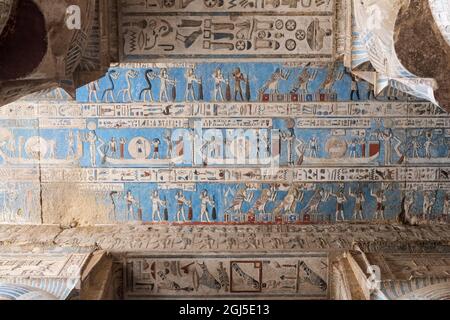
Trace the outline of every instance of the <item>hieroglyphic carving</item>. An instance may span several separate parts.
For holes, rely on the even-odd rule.
[[[227,103],[217,102],[179,103],[151,103],[143,104],[139,103],[127,104],[120,103],[112,104],[102,104],[86,103],[76,104],[68,102],[64,104],[48,102],[41,102],[30,104],[23,102],[11,104],[8,108],[0,108],[0,119],[4,120],[21,118],[22,119],[52,119],[69,118],[82,119],[97,118],[101,119],[106,118],[114,119],[119,118],[155,118],[169,116],[173,118],[208,118],[251,117],[255,118],[264,117],[287,117],[310,118],[348,117],[355,118],[387,118],[407,119],[411,117],[417,120],[421,116],[438,121],[443,111],[430,103],[380,102],[375,101],[370,103],[358,102],[313,102],[291,103],[250,103],[231,102]]]
[[[237,2],[221,3],[214,1],[187,3],[173,1],[167,10],[167,5],[154,2],[141,3],[122,1],[122,11],[120,25],[122,44],[122,61],[128,61],[148,59],[156,60],[164,56],[164,60],[181,58],[196,59],[274,59],[281,58],[285,59],[324,60],[334,60],[334,1],[314,1],[273,2],[264,6],[267,1],[253,1],[237,5]],[[296,8],[305,7],[309,9],[303,11]],[[285,10],[287,4],[289,11],[296,11],[293,13]],[[140,14],[146,12],[145,17]]]
[[[139,221],[193,223],[294,223],[348,220],[395,219],[401,209],[396,197],[407,197],[407,209],[425,220],[446,221],[450,210],[448,195],[448,159],[450,147],[450,131],[445,114],[431,103],[395,100],[386,97],[368,101],[328,101],[334,99],[354,98],[354,88],[349,96],[346,84],[348,77],[340,64],[332,64],[327,68],[300,64],[296,67],[278,64],[242,63],[235,65],[178,63],[169,65],[157,63],[113,68],[97,85],[80,89],[77,103],[63,103],[50,100],[37,103],[22,101],[1,110],[0,121],[7,127],[0,131],[1,174],[15,181],[26,181],[34,171],[47,195],[70,184],[77,188],[76,194],[81,198],[99,199],[106,214],[114,221]],[[248,84],[230,77],[234,72],[253,76]],[[362,89],[360,95],[370,95],[370,88]],[[184,97],[169,89],[185,90]],[[39,170],[27,171],[29,166],[39,166]],[[205,79],[202,85],[191,81]],[[404,185],[415,185],[410,190]]]
[[[427,248],[431,251],[449,242],[450,236],[450,231],[447,225],[424,225],[419,228],[385,224],[356,224],[342,223],[335,225],[245,225],[226,226],[182,225],[103,226],[65,230],[55,239],[56,245],[67,246],[83,246],[87,247],[97,245],[103,249],[115,252],[137,251],[142,252],[169,250],[174,253],[181,252],[212,252],[225,251],[230,252],[255,251],[272,252],[276,253],[303,250],[315,251],[327,249],[332,250],[350,250],[354,243],[365,243],[370,252],[379,252],[393,247],[397,248],[397,252],[405,250],[422,252],[427,244],[432,244]]]
[[[38,278],[75,277],[80,276],[81,270],[84,264],[88,258],[90,254],[79,254],[75,253],[66,256],[57,254],[34,255],[22,254],[0,254],[0,278],[4,279],[10,277],[40,277]]]
[[[323,299],[328,297],[328,260],[326,254],[307,254],[294,256],[285,255],[280,257],[275,255],[255,256],[250,255],[227,257],[218,255],[214,256],[196,256],[195,259],[190,258],[165,256],[139,256],[129,255],[124,260],[124,266],[126,274],[125,298],[162,297],[184,297],[188,296],[192,298],[209,297],[230,297],[249,296],[253,298],[286,297],[302,299],[308,298]]]
[[[140,168],[105,168],[101,169],[73,168],[41,168],[42,183],[72,182],[77,183],[89,183],[100,182],[104,183],[129,182],[180,183],[205,182],[217,183],[244,182],[260,183],[271,182],[283,183],[288,182],[306,183],[333,182],[420,182],[437,182],[446,183],[450,182],[450,167],[429,167],[417,168],[395,167],[360,168],[356,169],[344,167],[326,168],[309,167],[303,168],[280,168],[276,169],[268,168],[248,168],[244,169],[230,168],[215,168],[211,169],[203,168],[164,169]],[[0,171],[1,176],[10,177],[12,181],[21,181],[29,179],[21,173],[33,173],[32,169],[12,168],[5,168]],[[31,175],[32,179],[37,177]]]
[[[161,2],[154,0],[150,0],[143,2],[137,2],[126,0],[118,0],[123,13],[140,13],[144,12],[149,13],[165,11],[163,12],[219,12],[223,11],[230,12],[248,12],[252,13],[257,12],[293,12],[302,14],[321,13],[327,13],[329,14],[333,12],[334,0],[296,0],[292,1],[266,0],[253,0],[246,2],[238,2],[231,0],[220,1],[210,0],[173,0],[165,2]]]

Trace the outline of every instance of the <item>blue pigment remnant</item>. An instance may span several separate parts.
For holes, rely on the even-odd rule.
[[[445,222],[450,209],[448,184],[450,177],[450,124],[445,113],[430,103],[418,101],[395,92],[387,92],[375,97],[371,86],[359,79],[352,78],[341,64],[314,66],[307,63],[291,68],[277,63],[200,63],[189,66],[158,65],[135,68],[113,68],[101,79],[78,90],[76,101],[70,101],[60,92],[50,92],[40,97],[37,105],[25,100],[0,110],[0,172],[6,177],[0,185],[0,222],[38,223],[40,214],[40,183],[51,194],[59,184],[71,182],[80,194],[94,196],[107,212],[107,221],[139,221],[159,223],[300,223],[333,223],[345,220],[394,220],[402,209],[399,199],[405,198],[404,209],[422,218]]]

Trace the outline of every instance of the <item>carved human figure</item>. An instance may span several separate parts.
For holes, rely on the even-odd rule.
[[[432,135],[430,134],[431,135],[427,135],[427,139],[424,144],[425,152],[425,157],[429,159],[431,159],[432,155],[431,151],[431,147],[435,145],[432,141]]]
[[[208,206],[213,206],[215,205],[214,202],[208,194],[208,192],[207,190],[203,190],[200,195],[201,209],[200,212],[200,218],[201,222],[211,222],[210,219],[209,215]]]
[[[423,204],[423,217],[424,219],[428,219],[431,215],[433,207],[435,203],[435,198],[431,192],[426,192],[424,193]]]
[[[293,155],[292,151],[293,147],[293,143],[295,139],[295,134],[293,131],[289,130],[286,131],[281,133],[281,139],[286,143],[287,157],[287,161],[289,165],[293,165],[294,163]]]
[[[318,142],[316,137],[314,136],[310,139],[309,146],[309,153],[310,157],[315,158],[319,157],[318,156]]]
[[[412,150],[412,157],[415,158],[419,158],[419,151],[421,147],[419,142],[418,141],[417,137],[414,137],[412,140],[411,144]]]
[[[94,131],[90,131],[87,135],[85,139],[86,142],[89,143],[90,157],[91,165],[92,167],[96,167],[96,146],[98,139],[98,138],[95,132]]]
[[[355,203],[353,215],[353,220],[357,220],[359,217],[360,221],[364,219],[363,214],[363,205],[365,201],[365,199],[364,194],[362,190],[359,190],[355,193],[353,193],[350,189],[349,194],[349,195],[355,199]]]
[[[95,98],[95,102],[98,102],[99,100],[98,95],[99,85],[98,80],[96,81],[94,81],[88,84],[88,101],[90,102],[94,102],[94,98]]]
[[[450,212],[450,196],[447,192],[444,197],[443,210],[442,214],[444,221],[448,221],[448,219]]]
[[[48,156],[50,159],[54,159],[56,156],[56,140],[54,139],[52,139],[48,141],[49,150],[48,155]]]
[[[130,190],[128,190],[126,195],[125,198],[126,203],[127,207],[127,220],[131,220],[134,219],[134,206],[136,203],[136,201]]]
[[[185,210],[184,207],[186,206],[190,206],[191,204],[191,202],[187,200],[183,192],[181,190],[179,191],[178,191],[175,197],[175,199],[177,202],[177,212],[176,214],[177,222],[186,222]]]
[[[384,158],[385,164],[390,164],[392,159],[392,143],[393,135],[392,130],[388,129],[386,129],[381,133],[381,137],[384,142]]]
[[[347,200],[346,196],[345,195],[342,191],[339,191],[336,193],[331,194],[336,198],[336,213],[335,211],[336,217],[336,221],[342,220],[340,221],[345,221],[344,212],[344,205]]]
[[[385,194],[383,190],[379,190],[378,192],[374,193],[373,194],[373,190],[371,190],[371,196],[375,198],[376,199],[376,203],[375,220],[377,220],[381,218],[381,220],[384,220],[385,218],[384,214],[385,208],[385,204],[386,198]]]
[[[166,143],[167,147],[166,154],[166,158],[169,159],[172,157],[173,151],[173,144],[172,139],[170,133],[170,131],[167,131],[163,138],[165,143]]]
[[[112,137],[109,143],[109,150],[112,157],[115,158],[117,154],[117,142],[115,138],[116,137]]]
[[[349,156],[352,158],[356,158],[357,154],[356,150],[357,148],[357,141],[358,140],[355,139],[351,140],[351,141],[349,145]]]
[[[217,137],[212,136],[210,142],[209,146],[210,150],[209,149],[209,154],[211,157],[212,158],[216,158],[220,156],[221,152],[221,145],[217,139],[215,138]]]
[[[356,97],[358,101],[360,100],[360,96],[358,83],[358,79],[356,76],[352,75],[351,76],[351,88],[350,99],[351,101],[355,100],[353,98],[355,94],[356,96]]]
[[[405,215],[409,215],[410,216],[412,212],[412,208],[414,204],[415,200],[414,198],[414,194],[412,192],[411,194],[407,194],[405,198],[404,208],[405,212]]]
[[[160,150],[160,145],[161,141],[158,139],[156,138],[152,140],[153,152],[152,158],[155,159],[160,159],[159,148]]]
[[[121,137],[119,141],[120,147],[120,159],[124,159],[125,155],[125,149],[126,139],[123,137]]]
[[[216,68],[213,74],[214,84],[214,91],[213,93],[215,102],[216,101],[224,101],[224,98],[222,84],[226,84],[222,71],[220,68]]]
[[[296,156],[296,163],[297,165],[301,165],[303,162],[306,149],[305,143],[300,139],[296,138],[296,144],[295,148]]]
[[[168,72],[166,68],[162,68],[160,72],[159,79],[160,77],[160,91],[159,98],[160,102],[163,102],[163,97],[166,102],[170,102],[168,91],[170,85],[176,86],[176,82],[173,80],[169,78]]]
[[[233,71],[234,85],[234,100],[237,101],[238,101],[238,96],[240,97],[240,101],[244,101],[243,93],[242,89],[241,82],[245,81],[245,79],[244,75],[241,71],[239,67],[235,69],[234,73]]]
[[[200,84],[200,80],[196,77],[195,72],[193,68],[188,68],[185,77],[186,75],[186,84],[185,97],[185,101],[188,102],[191,97],[192,101],[196,101],[196,97],[194,89],[194,84],[196,83]]]
[[[75,156],[75,140],[74,136],[73,131],[69,131],[68,136],[68,141],[67,139],[68,144],[67,159],[73,159]]]
[[[123,89],[122,89],[118,92],[117,97],[119,97],[122,93],[123,101],[125,102],[129,101],[133,101],[133,97],[132,94],[133,90],[133,86],[132,79],[134,79],[138,77],[139,73],[135,70],[128,70],[125,75],[127,87]]]
[[[161,214],[161,208],[167,205],[166,201],[161,200],[159,194],[158,190],[154,190],[151,194],[150,198],[152,205],[152,221],[154,222],[158,221],[162,221]]]

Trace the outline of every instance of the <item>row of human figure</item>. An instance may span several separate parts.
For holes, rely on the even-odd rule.
[[[212,95],[212,100],[217,102],[232,101],[250,101],[252,94],[249,75],[243,73],[240,67],[235,67],[231,74],[225,74],[221,67],[216,67],[210,76],[213,84]],[[141,74],[140,70],[130,69],[125,71],[125,87],[116,88],[122,69],[112,69],[106,74],[109,85],[99,97],[100,86],[98,80],[87,85],[88,97],[89,102],[114,102],[121,98],[126,102],[134,101],[133,92],[137,85],[135,82]],[[154,93],[156,87],[155,80],[159,79],[159,102],[169,102],[176,101],[179,81],[174,76],[170,76],[168,68],[162,68],[158,70],[148,69],[142,71],[146,87],[139,89],[139,101],[150,102],[155,102]],[[343,80],[346,73],[351,80],[349,100],[361,100],[361,84],[363,80],[342,69],[331,67],[325,80],[320,83],[316,91],[322,93],[336,93],[336,82]],[[198,75],[196,68],[186,68],[184,75],[185,86],[184,91],[184,102],[204,101],[204,82],[203,77]],[[319,70],[314,68],[302,67],[292,87],[287,93],[292,94],[303,94],[312,93],[311,84],[318,78]],[[280,85],[282,81],[288,81],[291,77],[293,71],[277,68],[258,90],[259,95],[268,94],[278,95],[280,91]],[[377,99],[374,92],[373,84],[368,83],[367,100]],[[389,99],[393,96],[403,98],[395,89],[390,91],[386,89],[383,95]]]
[[[169,216],[168,209],[169,203],[166,198],[162,199],[158,190],[154,190],[150,193],[151,213],[152,221],[154,222],[169,221]],[[200,199],[200,222],[209,222],[217,220],[217,216],[216,203],[213,197],[210,196],[207,190],[203,190],[200,194],[199,201]],[[177,208],[176,217],[176,222],[185,222],[193,220],[193,203],[192,199],[188,199],[182,191],[178,191],[175,198]],[[127,207],[127,217],[130,221],[136,218],[135,209],[137,207],[139,213],[141,204],[136,199],[130,190],[126,194],[125,199]],[[142,221],[142,215],[137,219]]]
[[[279,217],[282,221],[288,221],[290,216],[307,216],[314,221],[318,221],[318,217],[324,214],[318,207],[335,197],[335,222],[346,221],[343,210],[349,200],[353,198],[352,220],[369,220],[364,214],[366,209],[366,196],[362,190],[349,190],[348,195],[342,190],[332,191],[321,188],[316,189],[304,208],[300,213],[296,211],[297,203],[304,201],[304,193],[298,185],[289,189],[283,199],[276,201],[277,192],[272,187],[261,192],[261,196],[252,204],[247,212],[243,212],[243,202],[251,202],[253,195],[245,188],[238,189],[231,203],[223,213],[223,222],[277,222]],[[151,218],[153,222],[171,221],[169,215],[169,206],[171,202],[165,197],[162,199],[158,190],[152,190],[149,197],[151,205]],[[218,220],[217,203],[215,199],[206,189],[199,194],[200,208],[200,214],[199,221],[208,223]],[[176,210],[174,221],[181,223],[192,221],[194,212],[192,197],[188,199],[181,189],[175,196]],[[386,220],[385,212],[387,199],[385,190],[381,189],[377,191],[370,190],[370,196],[374,198],[376,203],[373,220]],[[142,212],[141,205],[129,189],[126,194],[125,199],[127,206],[127,217],[130,221],[136,218],[136,207],[138,214],[138,220],[142,220]],[[424,191],[423,196],[421,219],[426,220],[431,218],[436,201],[436,192]],[[413,209],[416,199],[412,192],[405,196],[404,208],[407,214],[413,214]],[[450,194],[445,194],[443,203],[441,216],[446,222],[450,213]],[[267,211],[267,204],[272,201],[275,205],[273,209]]]
[[[232,73],[231,77],[233,81],[233,94],[232,92],[230,76],[225,77],[220,68],[216,69],[212,76],[214,83],[213,96],[216,101],[250,101],[251,96],[249,79],[238,66]],[[99,81],[95,81],[87,85],[88,95],[89,102],[115,102],[121,98],[126,102],[134,101],[133,94],[136,84],[131,80],[139,77],[140,72],[132,69],[125,72],[126,87],[118,89],[116,94],[116,85],[120,75],[120,71],[112,69],[108,72],[107,77],[110,86],[104,90],[101,97],[99,97],[100,88]],[[139,91],[139,100],[146,102],[155,102],[154,92],[155,90],[155,80],[159,78],[159,102],[171,102],[177,100],[178,82],[176,78],[170,76],[167,68],[161,68],[159,72],[152,69],[148,69],[144,71],[144,77],[146,86]],[[204,101],[204,83],[202,78],[196,75],[194,68],[188,68],[185,73],[185,78],[186,84],[184,92],[184,100],[187,102]]]

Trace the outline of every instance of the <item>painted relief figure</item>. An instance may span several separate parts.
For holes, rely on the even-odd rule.
[[[171,137],[170,130],[166,130],[163,138],[165,143],[166,143],[167,147],[166,152],[166,157],[167,159],[171,159],[173,154],[173,142]]]
[[[340,220],[343,221],[345,221],[344,212],[344,205],[347,200],[347,199],[343,191],[339,191],[336,193],[332,193],[332,194],[336,199],[336,213],[335,211],[336,217],[336,222]]]
[[[385,214],[384,216],[385,208],[385,203],[387,199],[383,190],[379,190],[378,192],[374,193],[373,194],[373,190],[372,189],[370,195],[376,199],[376,203],[375,220],[380,220],[378,219],[385,220]]]
[[[329,191],[325,191],[323,188],[319,188],[317,189],[316,189],[313,195],[307,204],[305,208],[302,213],[304,216],[307,215],[312,215],[316,221],[318,217],[320,212],[319,207],[321,203],[327,202],[331,193]]]
[[[122,93],[123,101],[125,102],[129,101],[127,102],[133,101],[132,93],[133,89],[133,85],[132,80],[133,79],[137,78],[139,74],[136,70],[128,70],[125,75],[127,87],[119,91],[117,97],[118,95],[119,98]]]
[[[442,217],[444,221],[448,222],[448,218],[450,213],[450,195],[447,193],[446,192],[444,199],[442,215]]]
[[[365,199],[364,194],[362,190],[359,190],[355,193],[353,193],[350,189],[349,194],[349,195],[355,199],[355,204],[353,214],[353,220],[358,220],[356,219],[364,220],[363,213],[363,205],[365,201]]]
[[[282,214],[286,215],[290,215],[295,214],[296,207],[297,203],[302,201],[304,196],[304,194],[300,186],[296,185],[292,185],[288,190],[287,194],[279,204],[274,210],[274,216],[278,216]]]
[[[122,161],[125,157],[125,151],[126,139],[123,137],[121,137],[119,141],[120,147],[120,158]]]
[[[417,137],[414,137],[412,140],[411,144],[412,152],[412,157],[415,158],[419,158],[419,151],[421,148],[421,146],[419,142]]]
[[[354,101],[354,96],[355,94],[358,101],[360,100],[359,86],[358,83],[358,78],[352,74],[351,77],[351,87],[350,100],[353,101]]]
[[[147,70],[146,70],[144,74],[147,85],[144,89],[142,89],[139,95],[139,99],[142,100],[142,97],[144,102],[147,102],[147,95],[148,97],[150,102],[154,102],[153,89],[153,87],[152,82],[159,76],[151,69]]]
[[[108,103],[106,102],[109,102],[108,96],[109,97],[111,98],[111,102],[115,102],[114,92],[115,90],[115,81],[119,79],[120,73],[115,70],[110,70],[107,75],[109,83],[109,87],[104,91],[102,97],[102,101]]]
[[[317,158],[318,156],[318,148],[319,148],[317,139],[314,135],[310,140],[308,148],[309,148],[309,156],[312,158]]]
[[[336,82],[342,80],[344,75],[344,71],[337,68],[335,63],[332,63],[329,67],[326,79],[324,81],[321,86],[321,92],[324,93],[329,94],[335,91],[335,90],[334,86]]]
[[[275,72],[272,74],[270,78],[259,91],[261,93],[265,93],[268,89],[269,93],[271,93],[275,94],[279,94],[279,85],[281,80],[288,80],[290,76],[291,72],[292,71],[283,72],[282,68],[277,68]]]
[[[166,206],[167,202],[160,199],[160,196],[158,190],[154,190],[151,194],[150,198],[152,206],[152,221],[155,222],[159,222],[163,221],[161,216],[161,212],[162,208]]]
[[[68,135],[67,144],[68,149],[67,150],[67,159],[74,159],[75,157],[75,140],[73,131],[69,131]]]
[[[433,138],[432,133],[427,133],[426,138],[426,140],[424,144],[425,153],[425,157],[428,159],[431,159],[432,156],[431,147],[436,145],[433,143],[432,138]]]
[[[57,144],[55,139],[52,139],[47,141],[48,145],[48,158],[53,159],[57,158],[56,157],[57,149]]]
[[[132,194],[130,190],[128,190],[125,199],[127,207],[127,220],[133,220],[134,218],[134,206],[135,206],[137,202]]]
[[[115,138],[113,137],[112,137],[109,143],[109,152],[110,150],[111,157],[115,158],[117,155],[117,142]]]
[[[381,138],[384,142],[384,158],[385,164],[390,164],[392,159],[392,143],[393,137],[394,137],[391,129],[385,129],[381,134]]]
[[[239,67],[235,69],[234,73],[233,71],[234,85],[234,100],[237,101],[238,101],[238,95],[240,99],[240,101],[244,101],[244,99],[242,87],[241,82],[243,82],[245,81],[245,77],[243,73],[241,71]]]
[[[309,90],[309,84],[310,82],[315,80],[318,74],[317,70],[311,71],[308,70],[307,66],[305,66],[302,71],[298,77],[297,81],[290,93],[294,93],[307,94]]]
[[[95,98],[95,102],[99,102],[98,94],[99,86],[99,82],[97,81],[93,81],[87,85],[88,91],[88,101],[90,102],[94,102],[94,98]]]
[[[97,155],[96,146],[98,139],[97,135],[96,135],[95,131],[90,131],[85,137],[84,141],[88,143],[89,144],[90,156],[91,167],[96,167],[96,157]]]
[[[196,83],[200,86],[201,85],[201,81],[196,77],[194,68],[188,68],[186,72],[186,81],[185,100],[186,102],[190,101],[190,99],[195,102],[197,100],[194,88],[194,84]]]
[[[434,204],[435,204],[436,198],[431,192],[426,192],[424,193],[423,202],[423,219],[429,219],[431,216]]]
[[[185,214],[185,206],[189,207],[193,204],[188,200],[187,200],[183,192],[181,190],[179,191],[178,191],[175,197],[175,199],[177,202],[177,211],[176,216],[177,222],[187,222],[187,220]]]
[[[306,150],[306,146],[304,142],[300,139],[297,138],[296,141],[295,151],[296,153],[296,165],[300,166],[303,163],[305,155]]]
[[[5,144],[6,149],[9,153],[10,156],[14,158],[16,155],[16,141],[13,135],[11,133],[11,135]]]
[[[202,154],[202,161],[204,166],[208,165],[209,159],[213,159],[217,160],[218,158],[221,154],[221,148],[222,148],[221,144],[217,141],[215,136],[211,136],[210,140],[206,140],[203,144],[200,149]]]
[[[203,222],[211,222],[211,220],[209,214],[208,206],[212,206],[212,210],[215,210],[215,204],[214,200],[210,197],[207,190],[203,190],[200,195],[200,221]]]
[[[243,186],[245,187],[240,188],[237,190],[233,200],[230,207],[225,211],[225,215],[234,214],[236,214],[241,222],[245,221],[242,209],[244,203],[246,202],[250,202],[253,200],[254,194],[248,190],[248,186]]]
[[[220,68],[216,68],[213,74],[214,84],[214,92],[213,90],[214,101],[225,101],[224,97],[222,84],[226,84],[222,71]]]
[[[159,101],[162,102],[170,102],[169,95],[168,91],[170,86],[173,86],[174,89],[176,85],[176,81],[169,78],[168,72],[166,68],[162,68],[160,72],[159,79],[160,77],[160,88]],[[176,93],[175,96],[173,94],[175,90],[172,90],[172,100],[176,100],[174,98],[176,98]]]
[[[159,153],[161,141],[158,139],[156,138],[152,140],[153,152],[152,158],[155,159],[160,159],[160,155]]]
[[[289,165],[293,165],[294,164],[293,153],[292,151],[294,147],[293,145],[296,137],[295,136],[295,132],[294,134],[293,130],[288,130],[286,131],[281,133],[281,139],[285,142],[286,146],[287,154],[287,161]]]
[[[249,211],[249,215],[251,215],[255,216],[258,221],[264,221],[264,218],[267,218],[268,221],[272,221],[271,213],[266,212],[266,208],[269,202],[271,202],[275,201],[277,193],[276,194],[275,186],[271,185],[270,188],[265,188],[261,191],[261,195],[260,196],[255,202],[252,207]]]
[[[349,154],[350,158],[356,158],[357,152],[357,140],[355,139],[353,139],[349,144],[348,150],[349,148]]]

